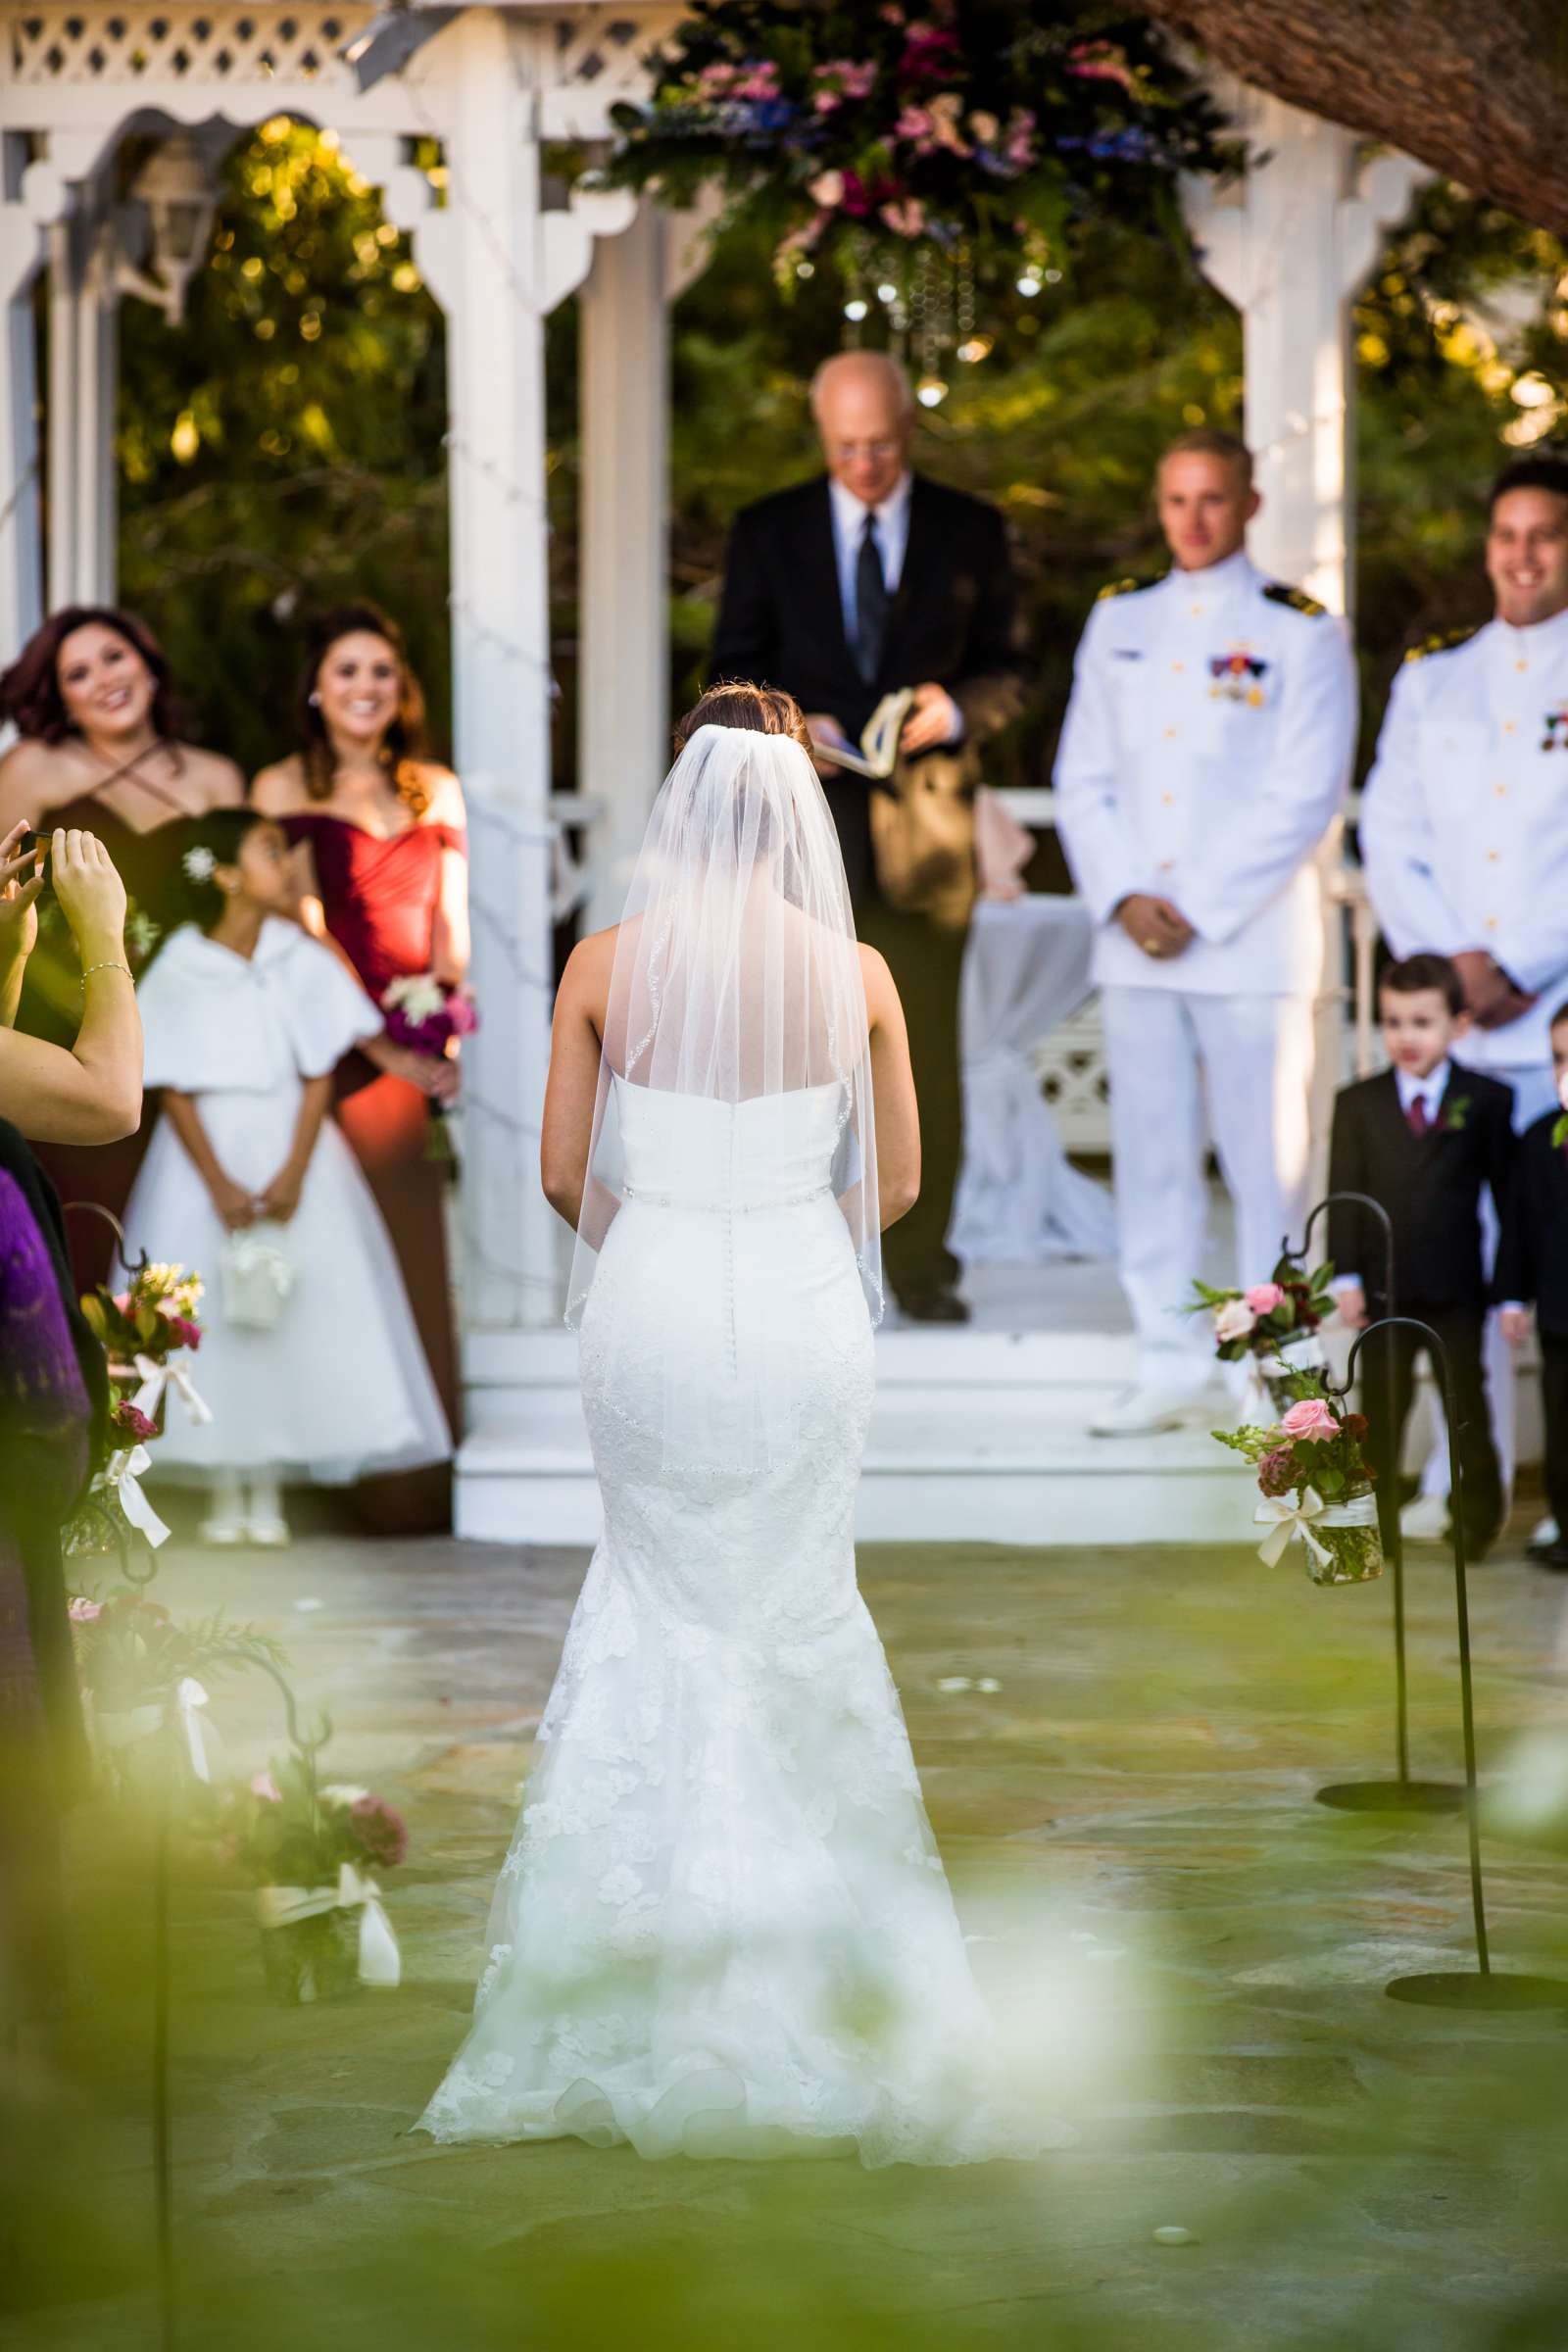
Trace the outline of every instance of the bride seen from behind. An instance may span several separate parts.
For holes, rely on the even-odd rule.
[[[1060,2133],[1013,2110],[927,1820],[898,1698],[855,1578],[854,1507],[874,1391],[873,1329],[882,1305],[880,1234],[917,1196],[920,1138],[903,1011],[885,962],[856,943],[838,842],[793,698],[761,687],[716,686],[682,722],[619,925],[575,949],[559,991],[542,1146],[544,1189],[577,1234],[566,1311],[580,1331],[582,1393],[606,1519],[538,1736],[541,1750],[496,1892],[472,2029],[417,2127],[446,2141],[505,2141],[571,2135],[654,2157],[856,2153],[866,2166],[1031,2156]]]

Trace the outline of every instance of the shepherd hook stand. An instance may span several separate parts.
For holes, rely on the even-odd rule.
[[[1395,1657],[1396,1772],[1394,1780],[1358,1780],[1333,1784],[1316,1790],[1316,1801],[1337,1810],[1449,1813],[1462,1809],[1465,1792],[1459,1784],[1410,1778],[1409,1759],[1403,1551],[1396,1501],[1386,1515],[1390,1531],[1385,1544],[1392,1570]],[[1325,1210],[1335,1203],[1353,1203],[1372,1214],[1382,1228],[1384,1266],[1383,1294],[1388,1316],[1395,1309],[1395,1244],[1391,1216],[1380,1202],[1359,1192],[1341,1191],[1328,1194],[1309,1211],[1298,1250],[1282,1243],[1282,1254],[1304,1265],[1314,1225]],[[1392,1431],[1396,1364],[1391,1347],[1388,1350],[1384,1407]]]
[[[1390,1315],[1370,1325],[1359,1334],[1351,1348],[1344,1387],[1333,1392],[1342,1398],[1349,1393],[1359,1352],[1372,1332],[1401,1327],[1418,1334],[1426,1348],[1443,1395],[1449,1451],[1451,1545],[1454,1571],[1465,1773],[1464,1799],[1477,1969],[1396,1977],[1384,1987],[1389,1997],[1413,2004],[1465,2009],[1513,2010],[1568,2009],[1568,1981],[1519,1974],[1496,1975],[1492,1969],[1486,1921],[1480,1838],[1472,1677],[1464,1547],[1462,1475],[1458,1455],[1455,1402],[1446,1350],[1437,1332],[1413,1317]]]

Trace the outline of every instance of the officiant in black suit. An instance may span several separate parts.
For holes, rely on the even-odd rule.
[[[741,678],[788,689],[807,711],[844,856],[859,937],[886,956],[906,1008],[921,1120],[922,1179],[918,1204],[884,1237],[890,1284],[906,1316],[936,1323],[966,1320],[946,1237],[962,1146],[957,996],[974,885],[973,802],[983,743],[1021,709],[1022,695],[1013,643],[1013,588],[1004,525],[997,508],[910,471],[914,405],[905,370],[886,354],[849,351],[823,363],[810,393],[827,473],[752,505],[735,519],[711,662],[712,678]],[[832,764],[833,743],[857,742],[884,695],[913,690],[892,777],[876,785]]]

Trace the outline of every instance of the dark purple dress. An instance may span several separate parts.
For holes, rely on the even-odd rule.
[[[58,1990],[61,1954],[59,1811],[83,1791],[87,1760],[61,1558],[61,1532],[89,1471],[103,1396],[102,1357],[70,1298],[56,1203],[17,1131],[0,1121],[0,1910],[9,1961],[24,1992],[45,2000]]]

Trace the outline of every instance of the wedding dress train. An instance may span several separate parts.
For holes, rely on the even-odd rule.
[[[646,2157],[857,2153],[866,2166],[1029,2156],[1063,2135],[1012,2110],[929,1827],[895,1688],[855,1579],[853,1509],[873,1396],[873,1340],[853,1243],[833,1183],[847,1090],[833,1083],[728,1102],[614,1081],[623,1179],[581,1325],[583,1392],[606,1523],[573,1617],[515,1838],[500,1877],[472,2029],[418,2127],[444,2141],[506,2141],[572,2134],[599,2145],[626,2141]],[[665,1362],[676,1331],[693,1398],[768,1398],[768,1442],[750,1457],[729,1432],[709,1465],[672,1438]]]

